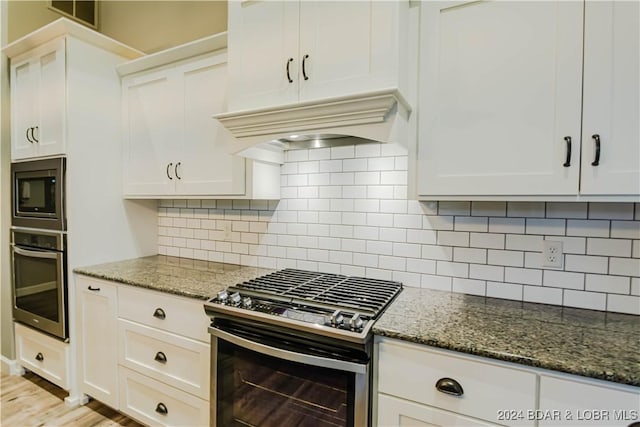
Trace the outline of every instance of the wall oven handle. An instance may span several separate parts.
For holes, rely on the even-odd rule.
[[[252,341],[238,336],[222,330],[215,326],[210,326],[208,329],[210,334],[238,346],[263,354],[285,360],[316,366],[356,373],[357,374],[367,374],[366,365],[357,363],[304,354],[282,349],[276,348]]]
[[[26,250],[16,246],[14,246],[13,251],[18,254],[29,257],[47,259],[57,259],[59,254],[56,252],[48,252],[38,251]]]

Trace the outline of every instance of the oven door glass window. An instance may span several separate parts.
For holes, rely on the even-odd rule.
[[[14,286],[15,304],[17,308],[55,322],[60,321],[61,293],[61,278],[60,269],[62,253],[47,251],[35,251],[31,249],[16,247],[13,254],[14,260]]]
[[[53,176],[42,176],[44,177],[17,178],[16,193],[16,214],[21,215],[44,217],[56,217],[56,178]]]
[[[353,411],[347,408],[354,408],[355,384],[355,373],[348,372],[287,361],[258,353],[218,339],[216,390],[217,426],[245,426],[276,427],[291,426],[306,427],[353,426]]]

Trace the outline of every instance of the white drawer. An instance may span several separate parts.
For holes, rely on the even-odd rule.
[[[175,426],[209,426],[209,402],[178,390],[121,366],[119,370],[120,398],[120,411],[148,425]]]
[[[497,423],[506,423],[512,425],[532,425],[533,421],[526,418],[527,411],[536,408],[536,374],[459,356],[449,352],[430,350],[425,346],[399,341],[383,340],[379,346],[379,391],[435,407]],[[436,388],[436,383],[443,378],[455,379],[461,386],[464,392],[460,397],[443,393]],[[506,421],[499,419],[500,411],[513,411],[524,414],[523,419]]]
[[[119,349],[119,363],[122,365],[192,394],[208,400],[209,396],[210,345],[125,320],[119,318],[118,323]]]
[[[65,390],[69,390],[69,344],[58,340],[17,323],[15,323],[16,356],[20,365],[57,385]]]
[[[178,334],[187,337],[206,342],[210,342],[210,337],[208,333],[208,327],[211,319],[205,314],[203,305],[204,301],[176,296],[145,289],[128,286],[120,286],[118,290],[118,313],[120,317]]]

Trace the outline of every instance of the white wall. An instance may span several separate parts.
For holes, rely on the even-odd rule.
[[[636,314],[640,314],[640,204],[512,202],[419,202],[407,199],[407,149],[396,145],[373,144],[346,147],[289,151],[281,173],[281,201],[163,201],[159,210],[159,254],[274,268],[288,267],[398,280],[406,285],[503,298]],[[564,267],[560,270],[542,268],[540,252],[543,238],[564,242]],[[228,237],[223,230],[232,228]]]

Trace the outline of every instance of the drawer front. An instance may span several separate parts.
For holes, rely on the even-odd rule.
[[[120,398],[120,411],[148,425],[173,426],[209,426],[209,402],[178,390],[121,366],[119,370]]]
[[[119,318],[118,323],[119,349],[119,363],[122,365],[206,400],[209,398],[210,345],[125,320]]]
[[[165,294],[145,289],[126,286],[121,286],[118,290],[118,313],[120,317],[187,337],[206,342],[210,342],[208,331],[210,320],[204,311],[203,301]]]
[[[33,330],[20,324],[15,323],[16,356],[21,365],[64,389],[69,391],[69,344],[65,343]]]
[[[536,409],[536,375],[531,373],[457,356],[452,353],[428,350],[425,346],[408,343],[384,340],[379,346],[379,391],[385,393],[435,407],[497,423],[513,425],[532,425],[534,421],[528,420],[527,411]],[[463,392],[461,396],[446,394],[436,388],[436,383],[445,378],[453,379],[458,382]],[[512,415],[522,413],[523,417]]]
[[[582,426],[616,426],[625,427],[640,420],[640,387],[626,387],[621,390],[604,385],[588,384],[581,382],[541,375],[540,380],[540,414],[545,416],[540,419],[538,426],[563,426],[567,425]]]

